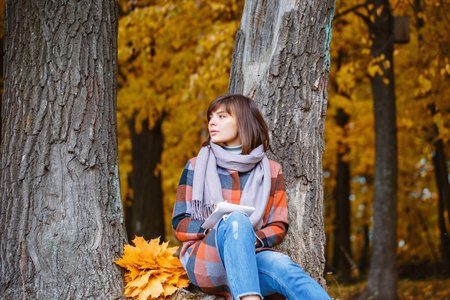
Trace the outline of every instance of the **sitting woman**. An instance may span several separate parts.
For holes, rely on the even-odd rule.
[[[250,98],[240,95],[227,95],[216,98],[210,105],[207,114],[209,135],[197,157],[188,161],[182,174],[177,193],[172,222],[175,237],[184,242],[180,255],[181,261],[192,283],[208,294],[222,295],[229,299],[261,299],[266,295],[281,294],[290,299],[330,299],[324,289],[287,256],[270,248],[282,242],[288,227],[288,215],[284,182],[282,172],[279,164],[268,159],[265,153],[269,147],[268,128],[255,102]],[[254,212],[249,216],[241,212],[234,212],[226,215],[211,229],[202,228],[203,223],[220,201],[254,207]]]

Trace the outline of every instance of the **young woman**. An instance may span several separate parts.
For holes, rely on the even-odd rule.
[[[270,248],[282,242],[288,227],[288,214],[283,176],[279,164],[268,159],[265,153],[269,146],[268,128],[254,101],[246,96],[226,94],[217,98],[210,104],[207,114],[209,135],[197,157],[188,161],[182,174],[177,193],[172,222],[175,237],[184,242],[180,255],[180,259],[192,283],[208,294],[222,295],[229,299],[259,300],[268,295],[281,294],[290,299],[330,299],[322,287],[306,274],[300,266],[292,262],[289,257]],[[256,208],[249,218],[245,213],[237,212],[226,215],[211,229],[205,230],[201,226],[217,204],[222,201],[254,207]]]

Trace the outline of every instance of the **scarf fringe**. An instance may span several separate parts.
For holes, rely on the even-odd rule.
[[[197,200],[193,200],[191,201],[192,205],[192,219],[195,220],[206,220],[212,213],[215,209],[213,204],[206,204],[201,201]]]

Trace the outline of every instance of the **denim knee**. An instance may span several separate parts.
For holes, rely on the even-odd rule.
[[[249,218],[248,215],[242,212],[233,212],[231,213],[226,215],[222,218],[226,221],[232,222],[235,221],[239,223],[239,224],[243,224],[243,226],[249,225],[250,227],[252,226]]]
[[[247,214],[240,212],[233,212],[223,217],[224,218],[220,221],[218,230],[224,230],[230,234],[235,238],[238,236],[248,238],[255,237],[254,231],[251,223]]]

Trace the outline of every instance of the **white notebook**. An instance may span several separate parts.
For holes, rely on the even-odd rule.
[[[216,223],[221,219],[223,215],[233,212],[243,212],[250,216],[256,208],[252,207],[234,204],[224,202],[220,202],[217,206],[214,211],[205,221],[202,225],[202,228],[208,229],[209,228],[213,228]]]

